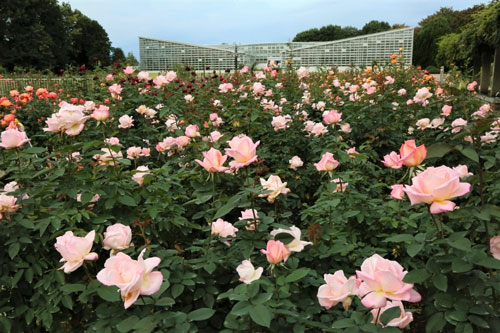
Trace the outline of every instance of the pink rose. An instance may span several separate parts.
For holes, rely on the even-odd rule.
[[[247,136],[236,136],[230,141],[228,141],[230,148],[225,148],[226,154],[235,160],[229,163],[230,167],[234,169],[238,169],[248,165],[256,161],[258,156],[256,153],[256,149],[260,143],[260,141],[253,143],[252,139]]]
[[[298,170],[296,169],[303,166],[303,161],[297,156],[293,156],[289,161],[289,168],[293,170]]]
[[[323,112],[323,120],[327,125],[337,123],[341,121],[342,113],[340,113],[336,110],[329,110],[331,111],[327,111]]]
[[[263,95],[265,91],[265,87],[262,83],[258,82],[255,82],[252,87],[254,95]]]
[[[238,220],[247,220],[247,225],[245,226],[246,230],[253,231],[256,229],[256,225],[260,223],[258,214],[257,210],[247,209],[243,211],[242,210],[240,219]]]
[[[386,167],[391,167],[389,168],[397,169],[401,168],[403,164],[402,164],[400,155],[393,151],[393,152],[384,156],[384,161],[382,161]]]
[[[240,278],[240,281],[246,283],[244,284],[249,284],[254,281],[260,279],[261,275],[262,275],[263,269],[262,267],[255,269],[253,265],[250,261],[251,260],[244,260],[236,269]]]
[[[468,167],[465,165],[459,165],[453,168],[453,170],[454,170],[459,174],[460,178],[468,177],[473,175],[474,174],[468,171]]]
[[[92,118],[98,121],[105,121],[109,116],[109,107],[102,105],[100,107],[95,109],[91,115]]]
[[[121,252],[107,259],[102,270],[97,275],[97,280],[107,286],[116,285],[120,290],[125,309],[131,306],[137,299],[141,295],[152,295],[160,290],[163,280],[163,276],[161,272],[151,272],[155,267],[159,265],[161,259],[157,257],[152,257],[144,260],[143,256],[146,249],[142,249],[137,261],[132,259],[127,255]]]
[[[144,176],[151,174],[149,171],[149,168],[146,166],[140,166],[135,170],[140,172],[135,172],[132,177],[132,180],[136,182],[139,186],[142,186],[144,183]]]
[[[269,263],[274,265],[279,263],[282,261],[286,262],[290,254],[290,252],[281,241],[270,240],[267,242],[267,246],[265,250],[263,249],[260,250],[261,253],[265,254]]]
[[[490,251],[494,258],[500,260],[500,236],[497,235],[497,236],[492,237],[490,240]]]
[[[192,95],[188,94],[189,95],[185,95],[184,98],[186,103],[190,103],[194,102],[194,97]]]
[[[321,159],[318,163],[314,163],[314,165],[319,172],[324,171],[331,171],[338,167],[339,163],[338,161],[334,159],[333,154],[329,152],[325,152],[327,153],[323,154]]]
[[[247,67],[246,65],[242,67],[240,71],[240,73],[245,74],[243,73],[247,73],[249,69],[248,66]]]
[[[16,205],[17,198],[13,196],[10,195],[0,194],[0,221],[4,216],[6,219],[10,219],[9,213],[14,212],[20,208],[20,205]]]
[[[286,194],[290,192],[290,189],[286,187],[287,183],[288,182],[282,183],[280,176],[272,175],[266,180],[260,177],[260,182],[262,187],[266,190],[271,191],[271,193],[260,194],[259,197],[267,197],[268,202],[273,203],[279,194]]]
[[[185,131],[185,135],[190,138],[199,137],[200,135],[199,131],[199,127],[196,125],[188,125]]]
[[[346,311],[350,305],[351,301],[350,296],[357,295],[358,289],[358,282],[354,276],[347,279],[344,274],[343,270],[339,270],[332,274],[325,274],[324,277],[325,284],[321,285],[318,290],[317,297],[320,305],[326,308],[327,310],[341,302],[342,302]]]
[[[209,137],[209,141],[214,143],[218,141],[223,135],[218,131],[214,131],[210,133]]]
[[[300,67],[296,72],[299,79],[303,79],[309,76],[309,71],[308,69],[304,67]]]
[[[316,123],[312,126],[311,133],[315,135],[315,137],[318,137],[324,134],[328,133],[328,129],[321,123]]]
[[[370,308],[381,308],[387,305],[387,298],[398,301],[419,302],[421,298],[420,294],[413,290],[413,284],[403,283],[403,279],[407,273],[401,265],[395,261],[388,260],[383,258],[377,254],[375,254],[364,261],[361,266],[361,270],[356,272],[357,276],[362,282],[359,287],[359,296],[363,298],[361,301],[364,306]]]
[[[105,78],[107,80],[105,81],[109,81],[113,80],[113,75],[111,74],[107,74]]]
[[[219,85],[219,92],[222,93],[227,93],[229,91],[233,90],[233,85],[230,83],[224,83]]]
[[[289,243],[284,246],[291,252],[301,252],[304,248],[305,246],[313,244],[311,242],[303,241],[299,240],[301,239],[301,230],[295,226],[291,226],[289,230],[280,228],[274,230],[270,233],[273,238],[276,237],[277,234],[284,233],[291,235],[294,239]]]
[[[373,318],[372,323],[375,323],[378,317],[378,322],[375,324],[379,324],[383,327],[398,327],[402,329],[409,325],[409,323],[413,321],[413,316],[411,312],[406,312],[401,301],[388,301],[386,305],[382,308],[376,309],[371,310]],[[401,312],[400,316],[391,320],[384,326],[380,320],[380,316],[387,310],[393,307],[398,307],[399,305]]]
[[[64,102],[62,102],[59,111],[46,120],[48,127],[43,129],[44,131],[55,132],[63,132],[71,136],[75,136],[79,134],[83,130],[85,121],[91,117],[84,115],[85,107],[81,105],[78,106]]]
[[[446,105],[445,104],[442,108],[442,113],[440,114],[446,117],[450,115],[452,110],[452,106]]]
[[[347,188],[349,185],[349,183],[344,181],[340,178],[337,178],[330,181],[336,184],[336,188],[332,191],[334,192],[332,193],[345,192]]]
[[[61,254],[62,258],[59,262],[66,262],[60,269],[64,269],[64,273],[69,273],[74,271],[82,265],[84,260],[89,260],[94,261],[98,259],[98,255],[94,252],[90,253],[95,236],[95,231],[93,230],[84,237],[80,237],[74,236],[72,231],[68,231],[62,236],[57,237],[55,247],[57,251]]]
[[[456,118],[451,124],[452,128],[452,133],[456,133],[460,132],[463,128],[463,127],[467,126],[468,122],[465,120],[461,118]]]
[[[275,131],[285,129],[291,125],[288,124],[292,122],[291,116],[290,115],[286,115],[284,116],[277,116],[273,117],[272,123],[271,123]]]
[[[430,119],[428,118],[421,118],[423,119],[419,119],[416,123],[416,127],[417,125],[419,129],[423,131],[424,130],[430,127]]]
[[[236,237],[236,232],[238,232],[238,229],[236,228],[230,223],[219,218],[214,222],[211,223],[211,234],[213,234],[218,235],[222,237],[226,237],[230,236],[232,237]]]
[[[127,115],[123,115],[117,120],[119,120],[119,124],[118,128],[122,128],[125,129],[134,126],[133,121],[134,121],[133,117],[131,117]]]
[[[120,251],[128,248],[131,244],[132,235],[131,232],[131,228],[120,223],[117,223],[107,227],[106,232],[104,232],[103,248],[107,250],[112,250],[112,253]]]
[[[421,145],[417,147],[414,140],[406,140],[404,144],[401,145],[400,150],[401,162],[406,166],[411,167],[416,166],[422,163],[426,156],[427,152],[425,145]]]
[[[412,186],[405,185],[404,191],[408,196],[412,205],[423,203],[431,204],[430,211],[433,215],[447,211],[453,211],[456,204],[448,200],[455,197],[462,196],[470,191],[470,183],[460,183],[460,176],[458,172],[446,166],[430,167],[416,176],[412,180]]]
[[[221,152],[214,148],[210,148],[209,152],[202,152],[204,159],[205,160],[201,161],[197,159],[195,161],[209,172],[224,172],[230,168],[222,166],[228,158],[227,154],[223,156]]]
[[[27,138],[25,131],[20,131],[16,128],[12,128],[6,130],[1,133],[1,136],[0,147],[7,149],[17,148],[23,146],[25,143],[30,141],[31,140]]]
[[[404,185],[398,184],[396,184],[391,186],[392,190],[390,196],[391,194],[391,198],[398,200],[402,200],[404,197]]]
[[[145,71],[140,71],[137,76],[139,80],[144,82],[145,81],[149,81],[150,79],[149,72]]]
[[[123,71],[125,75],[129,75],[135,72],[135,69],[131,66],[127,66]]]
[[[352,132],[352,130],[349,123],[345,123],[340,125],[340,131],[345,133],[348,134]]]

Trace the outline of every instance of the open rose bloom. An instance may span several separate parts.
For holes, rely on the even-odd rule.
[[[244,284],[249,284],[254,281],[260,279],[261,276],[263,271],[263,267],[258,267],[256,270],[250,260],[244,260],[236,269],[240,278],[240,281],[246,283]]]
[[[98,259],[98,255],[95,253],[90,251],[92,247],[95,236],[95,231],[93,230],[84,237],[80,237],[74,236],[72,231],[68,231],[62,236],[57,237],[55,247],[57,251],[61,254],[62,258],[60,261],[65,263],[60,269],[64,269],[64,273],[70,273],[76,270],[83,264],[84,260],[94,261]]]
[[[275,230],[271,231],[270,235],[274,237],[277,235],[281,233],[285,233],[291,235],[294,239],[289,243],[285,245],[288,250],[292,252],[301,252],[304,248],[305,246],[313,244],[311,242],[303,241],[299,240],[301,239],[301,230],[295,226],[291,226],[289,230],[280,228]]]
[[[197,159],[195,161],[209,172],[224,172],[230,168],[223,166],[229,156],[225,155],[223,156],[221,152],[214,148],[210,148],[209,152],[202,152],[204,159],[205,160],[201,161]]]
[[[404,191],[408,196],[412,205],[423,203],[430,204],[430,213],[436,214],[448,211],[453,211],[455,204],[449,199],[464,195],[470,191],[471,184],[460,182],[460,174],[455,170],[446,166],[430,167],[413,178],[411,186],[405,185]]]
[[[225,149],[226,154],[234,159],[229,164],[231,168],[238,169],[248,165],[256,161],[258,156],[256,153],[256,149],[260,143],[260,140],[255,143],[247,136],[236,136],[231,141],[227,141],[230,147]]]
[[[376,318],[378,317],[378,322],[375,324],[379,324],[384,327],[386,326],[391,327],[397,327],[402,329],[409,325],[409,323],[413,321],[413,316],[411,312],[406,312],[403,305],[402,301],[388,301],[385,307],[381,307],[379,313],[379,309],[374,309],[371,311],[373,318],[372,323],[375,323]],[[401,312],[400,316],[391,320],[385,326],[380,322],[380,317],[383,312],[393,307],[400,307]]]
[[[348,279],[345,276],[343,270],[339,270],[332,274],[325,274],[324,277],[326,284],[321,285],[318,290],[317,297],[320,305],[326,308],[327,310],[341,302],[342,302],[346,311],[350,305],[351,300],[349,296],[357,295],[359,283],[359,281],[353,276]]]
[[[16,128],[11,128],[2,132],[1,135],[0,147],[7,149],[17,148],[22,146],[26,143],[30,141],[27,137],[25,132],[24,131],[20,131]]]
[[[152,257],[144,260],[143,256],[146,249],[142,249],[137,261],[127,255],[121,252],[107,259],[102,270],[97,275],[97,280],[107,286],[117,286],[120,290],[125,309],[131,306],[137,299],[141,295],[152,295],[160,290],[163,280],[163,276],[161,272],[151,271],[160,264],[161,259],[157,257]]]
[[[272,191],[271,193],[260,194],[259,197],[267,197],[268,202],[273,203],[279,194],[286,194],[290,192],[290,189],[286,187],[287,182],[283,183],[282,182],[279,176],[271,175],[267,180],[260,178],[261,185],[265,190]]]
[[[131,228],[120,223],[117,223],[107,227],[106,232],[104,232],[103,248],[107,250],[112,250],[112,253],[120,251],[126,249],[131,245],[131,241],[132,237]]]

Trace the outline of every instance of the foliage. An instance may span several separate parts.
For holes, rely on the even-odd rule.
[[[15,180],[20,188],[8,193],[18,199],[15,211],[2,212],[0,242],[5,245],[0,261],[0,331],[15,332],[43,331],[66,332],[121,332],[186,331],[215,332],[254,331],[399,332],[398,328],[371,324],[375,318],[355,295],[346,312],[339,304],[328,309],[320,306],[317,297],[324,276],[342,269],[347,277],[355,275],[362,262],[376,253],[387,259],[399,262],[408,273],[404,280],[423,296],[420,302],[404,304],[413,317],[410,332],[476,331],[499,327],[498,299],[500,262],[489,253],[490,237],[499,233],[500,156],[496,139],[498,113],[478,103],[463,76],[452,76],[441,86],[424,72],[397,62],[381,71],[376,68],[310,73],[302,70],[300,79],[292,65],[262,73],[228,73],[224,75],[193,76],[189,71],[160,75],[167,83],[120,72],[96,72],[96,84],[88,90],[55,91],[20,90],[0,99],[3,127],[9,122],[22,126],[31,141],[16,149],[0,149],[0,181],[3,186]],[[135,259],[144,248],[147,256],[162,259],[155,269],[163,274],[162,288],[150,296],[143,295],[126,311],[115,286],[105,286],[95,278],[110,255],[102,244],[106,228],[118,222],[131,228],[133,246],[121,251]],[[409,201],[390,199],[391,185],[410,183],[412,174],[420,168],[443,165],[451,167],[466,165],[472,174],[461,181],[472,184],[471,193],[452,199],[460,209],[436,215],[430,214],[426,204],[411,205]],[[223,151],[237,134],[244,134],[258,142],[256,162],[231,172],[209,173],[195,161],[211,148]],[[90,101],[109,107],[110,117],[104,120],[86,119],[84,129],[76,136],[44,131],[46,120],[59,110],[61,101],[81,105]],[[53,248],[57,238],[69,231],[83,237],[93,229],[97,233],[91,250],[100,257],[67,274],[61,272],[60,254]],[[299,252],[293,252],[285,263],[271,266],[259,250],[264,249],[273,229],[299,227],[304,241],[312,242]],[[424,165],[394,169],[383,166],[384,156],[411,138],[428,149]],[[291,191],[270,202],[260,180],[277,174]],[[307,120],[323,125],[323,112],[333,109],[343,113],[340,123],[325,125],[327,133],[316,135],[305,130]],[[241,283],[236,269],[243,260],[251,258],[253,266],[266,268],[261,277],[250,284]],[[160,145],[167,138],[185,137],[189,125],[197,125],[201,136],[194,135],[186,145],[168,150]],[[235,237],[225,238],[212,234],[210,224],[220,217],[238,229]],[[331,152],[340,165],[330,172],[319,172],[314,166],[325,152]],[[150,148],[150,154],[127,158],[129,147]],[[403,313],[392,308],[379,317],[384,324]],[[131,128],[118,128],[120,116],[132,116],[135,122]],[[124,153],[106,164],[102,163],[103,150]],[[417,120],[443,118],[442,124],[417,127]],[[148,166],[150,174],[142,177],[143,184],[136,183],[138,166]],[[273,124],[273,117],[286,116],[291,120],[278,130]],[[452,123],[460,117],[469,121],[459,132],[452,131]],[[288,163],[293,156],[299,156],[304,163],[294,171]],[[428,87],[433,95],[419,100],[415,96],[422,87]],[[258,215],[241,221],[242,211],[253,208]],[[216,129],[224,136],[213,143],[207,137]],[[454,107],[449,116],[440,116],[445,105]],[[289,234],[278,234],[276,238],[289,245]],[[104,141],[111,137],[119,138],[119,144]],[[258,93],[259,83],[266,87]],[[124,90],[116,94],[116,85]]]
[[[336,25],[329,25],[319,28],[314,28],[300,32],[294,37],[293,42],[325,41],[330,41],[342,39],[380,32],[386,31],[392,29],[402,28],[406,25],[397,24],[391,27],[387,22],[372,20],[363,26],[361,30],[350,26],[343,27]]]

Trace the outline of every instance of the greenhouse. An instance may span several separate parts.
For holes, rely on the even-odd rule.
[[[143,70],[157,71],[178,66],[188,66],[196,70],[203,70],[208,67],[214,70],[236,69],[244,65],[262,67],[273,61],[278,64],[283,63],[287,60],[292,60],[295,65],[308,67],[337,66],[367,66],[376,63],[382,64],[387,62],[391,54],[401,54],[404,63],[411,63],[413,54],[413,42],[414,28],[410,27],[334,41],[324,42],[257,43],[251,44],[225,44],[205,46],[167,40],[139,37],[140,55],[140,65]]]

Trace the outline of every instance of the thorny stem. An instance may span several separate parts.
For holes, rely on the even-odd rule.
[[[439,232],[441,238],[444,239],[444,235],[441,224],[439,220],[435,215],[431,213],[431,216],[436,227],[438,232]]]

